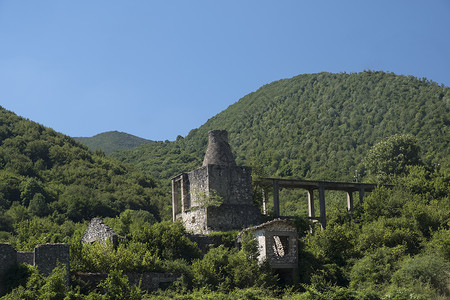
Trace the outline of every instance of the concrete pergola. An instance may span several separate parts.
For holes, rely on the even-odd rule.
[[[262,178],[259,183],[264,186],[273,186],[274,217],[279,217],[280,213],[279,204],[279,192],[280,188],[306,189],[308,193],[308,218],[314,222],[319,222],[324,229],[326,225],[325,190],[345,191],[347,194],[347,209],[349,212],[353,211],[353,192],[359,192],[359,202],[362,203],[366,192],[370,192],[380,185],[374,184],[358,183],[340,182],[316,181],[289,179],[268,178]],[[314,190],[318,190],[319,198],[319,217],[315,217],[314,198]],[[265,215],[266,213],[266,197],[263,197],[263,209]],[[384,187],[392,189],[393,185],[382,185]]]

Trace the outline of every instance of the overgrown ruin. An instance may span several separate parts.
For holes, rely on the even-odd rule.
[[[172,199],[173,219],[182,221],[187,231],[196,234],[203,234],[218,231],[240,230],[249,226],[259,224],[261,215],[260,211],[254,204],[252,199],[251,168],[246,166],[237,166],[228,143],[228,132],[223,130],[214,130],[209,132],[209,141],[202,167],[187,173],[183,173],[172,178]]]

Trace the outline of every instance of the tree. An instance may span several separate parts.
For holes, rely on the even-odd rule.
[[[365,164],[370,174],[376,177],[381,182],[387,182],[392,176],[405,174],[407,171],[407,166],[416,165],[421,165],[420,155],[419,157],[420,148],[416,138],[411,135],[403,134],[397,134],[389,137],[373,146],[369,152],[365,160]]]

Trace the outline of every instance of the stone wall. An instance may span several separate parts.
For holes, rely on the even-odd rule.
[[[43,275],[46,276],[50,275],[53,269],[57,266],[58,262],[65,266],[67,271],[67,280],[69,279],[70,263],[70,258],[69,254],[70,248],[68,244],[44,244],[42,245],[38,245],[34,250],[34,264]]]
[[[252,205],[251,167],[239,166],[229,167],[218,165],[207,165],[208,179],[208,187],[210,191],[213,190],[217,193],[217,195],[223,198],[225,204],[248,204]]]
[[[259,261],[268,260],[273,269],[298,269],[298,247],[297,243],[298,235],[295,225],[291,221],[280,219],[277,219],[243,230],[240,235],[246,232],[251,232],[258,242],[259,252]]]
[[[20,263],[25,263],[30,265],[34,265],[34,252],[17,252],[17,262]]]
[[[210,231],[207,226],[206,215],[206,209],[204,208],[197,208],[178,215],[178,218],[181,219],[185,227],[187,232],[191,232],[199,234],[205,234],[210,232]]]
[[[10,268],[16,264],[17,260],[17,253],[16,251],[11,245],[3,243],[0,243],[0,296],[4,294],[5,292],[5,288],[3,284],[4,277]]]
[[[230,167],[218,165],[207,165],[188,173],[189,187],[191,207],[199,206],[202,197],[208,196],[213,193],[222,198],[224,204],[252,204],[251,167],[239,166]]]
[[[5,292],[4,287],[2,284],[4,275],[6,274],[11,267],[18,263],[25,263],[36,266],[41,273],[45,276],[50,275],[53,270],[57,265],[58,261],[66,267],[67,274],[66,279],[69,283],[70,261],[69,253],[70,249],[69,244],[45,244],[36,246],[33,252],[17,252],[10,244],[0,243],[0,296]]]
[[[98,218],[93,218],[90,223],[82,238],[82,243],[87,243],[100,242],[105,244],[109,239],[116,248],[119,238],[117,234],[110,227],[103,223],[102,219]]]
[[[210,232],[215,231],[222,231],[241,230],[247,227],[261,223],[260,222],[260,212],[258,208],[253,205],[248,205],[224,204],[218,207],[207,207],[207,227]]]

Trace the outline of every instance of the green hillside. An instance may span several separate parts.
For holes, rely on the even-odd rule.
[[[75,140],[80,142],[89,147],[93,151],[97,150],[101,150],[107,154],[114,151],[126,149],[131,149],[144,144],[150,143],[151,141],[129,134],[123,132],[113,131],[101,133],[91,137],[74,137]]]
[[[347,213],[344,202],[327,193],[327,228],[310,234],[311,223],[304,217],[306,209],[299,196],[282,189],[281,214],[292,216],[298,231],[298,284],[292,285],[276,276],[267,263],[260,264],[256,242],[243,234],[241,249],[235,247],[236,232],[214,233],[213,237],[222,239],[223,245],[208,248],[206,255],[187,236],[182,222],[171,222],[170,185],[162,185],[153,177],[129,165],[107,157],[100,151],[93,152],[73,139],[0,108],[0,243],[7,242],[20,251],[31,251],[38,243],[70,243],[70,274],[107,272],[109,276],[94,289],[77,278],[67,285],[65,271],[59,266],[45,279],[35,267],[19,264],[10,269],[0,280],[7,288],[4,299],[328,299],[448,299],[450,295],[450,222],[449,109],[450,89],[425,80],[379,72],[364,72],[357,74],[319,74],[303,75],[269,84],[243,98],[199,128],[173,142],[153,142],[131,150],[115,152],[114,156],[136,164],[142,169],[162,179],[200,165],[207,142],[207,132],[211,129],[227,129],[239,164],[251,164],[274,176],[351,180],[356,167],[364,175],[363,161],[366,157],[377,170],[395,175],[396,187],[392,189],[378,188],[364,197],[364,203],[356,203],[353,213]],[[89,219],[98,215],[123,238],[117,248],[110,244],[80,244]],[[165,290],[145,293],[129,283],[125,273],[165,272],[181,276]]]
[[[156,180],[141,172],[116,160],[105,157],[103,153],[95,154],[86,147],[73,139],[41,125],[20,117],[0,107],[0,232],[14,232],[14,225],[31,217],[50,217],[54,220],[70,220],[76,222],[89,219],[95,216],[110,217],[116,216],[127,209],[150,211],[157,220],[165,210],[169,210]]]
[[[140,169],[157,177],[166,178],[182,171],[189,171],[201,164],[207,142],[207,132],[212,129],[225,129],[229,131],[230,143],[239,164],[261,165],[267,174],[271,176],[342,180],[353,180],[356,168],[363,177],[365,170],[361,163],[370,148],[377,142],[394,134],[411,134],[417,138],[422,150],[421,156],[429,163],[449,164],[450,89],[430,81],[409,76],[401,76],[390,73],[366,71],[361,73],[343,74],[322,73],[301,75],[267,84],[256,91],[245,96],[222,112],[208,120],[202,127],[192,130],[186,138],[179,137],[175,142],[157,142],[141,146],[131,150],[116,152],[111,155],[121,160],[137,165]]]

